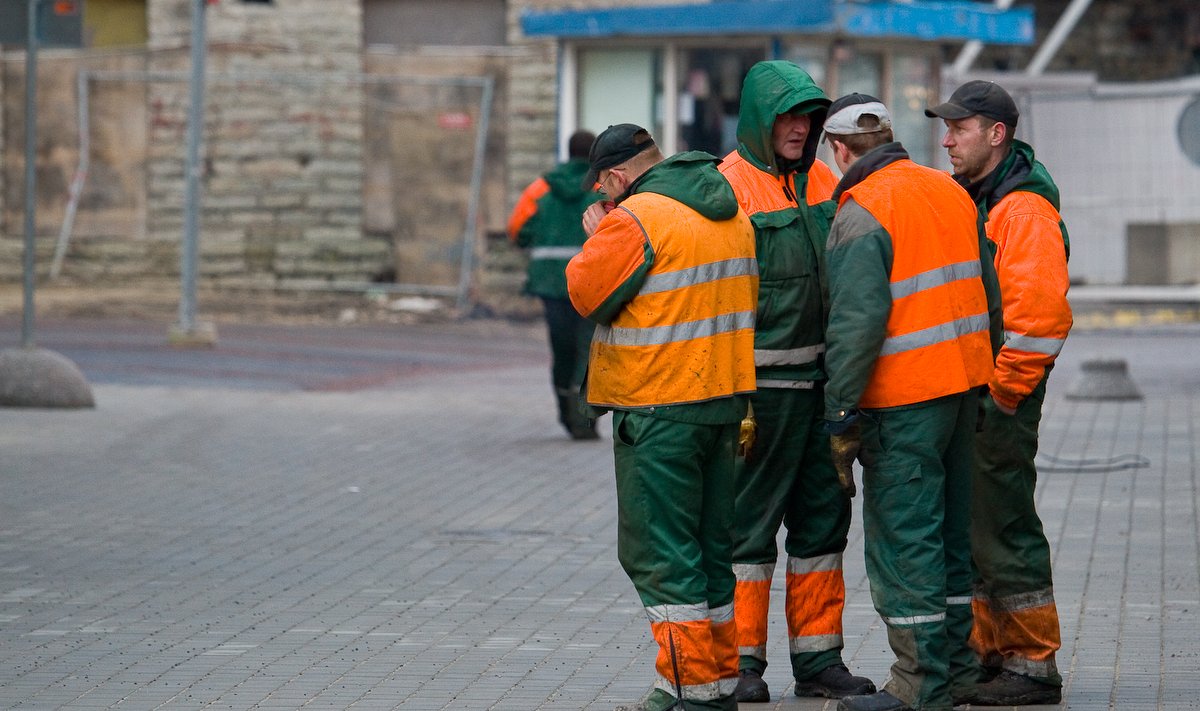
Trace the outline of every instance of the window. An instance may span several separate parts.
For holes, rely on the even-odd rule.
[[[621,49],[584,49],[579,52],[578,79],[578,125],[598,134],[610,125],[622,123],[633,123],[649,129],[657,140],[661,140],[660,117],[656,106],[659,90],[659,52],[652,48],[625,48]]]

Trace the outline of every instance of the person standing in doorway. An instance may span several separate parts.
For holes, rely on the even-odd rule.
[[[896,660],[882,690],[874,694],[849,696],[839,702],[839,711],[946,711],[975,687],[979,666],[968,644],[971,628],[970,487],[979,388],[987,384],[1001,332],[999,290],[974,203],[949,175],[914,163],[901,144],[893,142],[890,113],[877,98],[853,93],[832,103],[823,130],[843,175],[833,195],[839,206],[828,240],[830,310],[827,338],[825,414],[836,467],[848,477],[855,457],[863,462],[865,555],[873,602],[885,625]]]
[[[591,132],[580,130],[571,135],[568,142],[568,159],[534,181],[521,194],[508,221],[507,232],[509,239],[530,252],[525,291],[541,299],[551,347],[551,379],[557,401],[559,421],[573,439],[582,440],[596,439],[595,422],[584,413],[579,395],[587,365],[587,356],[593,329],[592,323],[578,314],[568,299],[565,272],[567,261],[579,252],[585,236],[581,223],[583,212],[601,196],[589,187],[580,184],[588,168],[587,155],[595,137]]]
[[[736,695],[740,702],[768,702],[771,696],[765,679],[769,597],[778,555],[776,536],[785,524],[787,563],[785,602],[791,669],[797,695],[836,698],[875,691],[871,680],[850,674],[842,659],[842,620],[845,598],[842,561],[850,527],[852,490],[840,486],[830,456],[829,437],[822,430],[825,303],[824,248],[835,206],[830,200],[837,178],[815,155],[829,100],[808,74],[790,61],[763,61],[753,65],[744,78],[737,131],[738,146],[719,166],[754,225],[760,285],[755,331],[756,392],[751,398],[756,435],[738,462],[734,538],[734,570],[737,577],[736,609],[739,653],[739,680]]]
[[[617,556],[639,595],[658,646],[655,689],[632,709],[647,711],[672,709],[736,711],[737,655],[734,621],[734,576],[732,568],[733,469],[738,428],[754,386],[753,335],[758,279],[752,226],[716,166],[719,159],[703,152],[686,152],[664,159],[647,130],[632,124],[618,124],[601,133],[591,148],[586,182],[595,180],[612,200],[588,207],[583,224],[589,238],[567,267],[569,296],[580,313],[597,323],[585,393],[590,407],[612,411],[618,512]]]
[[[1047,378],[1072,326],[1072,312],[1067,300],[1069,239],[1059,212],[1059,191],[1045,167],[1037,161],[1031,146],[1014,138],[1020,111],[1007,91],[993,82],[975,80],[959,86],[947,102],[926,110],[927,116],[944,119],[946,130],[941,145],[947,149],[955,177],[987,217],[986,233],[994,248],[994,261],[1003,297],[1004,339],[982,403],[985,418],[977,435],[971,538],[976,574],[972,644],[983,665],[984,677],[970,701],[977,705],[1059,704],[1063,682],[1056,666],[1056,651],[1061,647],[1060,628],[1053,590],[1050,549],[1034,501],[1037,472],[1034,461]]]

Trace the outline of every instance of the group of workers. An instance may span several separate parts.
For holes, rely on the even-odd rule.
[[[529,290],[545,299],[561,420],[572,437],[595,437],[595,416],[611,411],[618,510],[618,557],[645,607],[658,648],[654,689],[628,710],[723,709],[772,699],[765,679],[768,615],[781,524],[787,557],[784,601],[795,695],[839,699],[839,710],[870,711],[1058,703],[1063,685],[1054,661],[1060,640],[1047,541],[1034,505],[1037,433],[1048,374],[1071,326],[1067,270],[1068,242],[1055,185],[1029,145],[1014,138],[1019,112],[1009,93],[995,83],[971,80],[925,114],[943,120],[952,175],[916,164],[893,135],[889,110],[875,97],[852,93],[832,102],[801,67],[784,60],[754,64],[744,79],[735,150],[723,159],[697,150],[665,157],[645,128],[626,123],[571,138],[571,160],[526,189],[510,223],[510,237],[531,249]],[[847,545],[856,460],[862,464],[865,569],[896,660],[881,687],[849,671],[843,660],[844,552]],[[816,157],[823,139],[842,178]],[[568,308],[593,326],[569,325]]]

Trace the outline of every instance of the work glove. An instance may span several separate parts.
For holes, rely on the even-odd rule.
[[[859,424],[856,422],[851,424],[841,432],[830,436],[831,451],[833,463],[841,488],[848,498],[853,498],[856,494],[856,486],[853,474],[853,464],[861,448],[861,437]]]
[[[751,453],[756,439],[756,433],[757,427],[753,412],[752,406],[748,404],[747,409],[747,413],[741,422],[739,431],[737,455],[748,460]]]

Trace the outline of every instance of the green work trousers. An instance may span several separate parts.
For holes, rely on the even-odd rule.
[[[1008,668],[1048,684],[1061,686],[1062,680],[1055,665],[1055,653],[1060,646],[1057,613],[1054,605],[1050,547],[1034,502],[1037,472],[1034,462],[1038,446],[1038,431],[1048,378],[1044,378],[1011,416],[999,411],[990,396],[982,396],[984,419],[982,429],[976,436],[976,468],[972,508],[972,554],[976,569],[976,590],[995,610],[1001,628],[991,632],[1000,644],[988,651],[1001,657],[983,659],[983,664]]]
[[[551,371],[552,383],[555,391],[561,424],[570,431],[574,428],[589,426],[581,408],[580,391],[586,372],[594,323],[580,316],[569,299],[543,297],[544,315],[547,326],[552,359]]]
[[[618,512],[618,558],[645,607],[707,604],[710,609],[732,605],[736,586],[732,566],[733,471],[738,424],[698,424],[668,420],[640,413],[617,410],[613,412],[614,450]],[[731,688],[728,693],[712,700],[685,699],[685,709],[737,711]],[[655,698],[665,698],[660,690]]]
[[[866,565],[873,601],[887,628],[890,646],[897,657],[884,688],[915,709],[951,710],[953,694],[966,692],[978,678],[978,663],[968,644],[972,623],[971,600],[972,576],[969,534],[972,463],[979,396],[973,391],[909,406],[864,412],[861,420],[864,485],[863,507]]]
[[[777,535],[781,524],[786,527],[785,552],[790,558],[809,559],[845,551],[851,519],[850,499],[843,493],[832,464],[829,437],[821,431],[824,394],[822,387],[809,390],[770,388],[759,389],[751,398],[757,429],[756,443],[747,458],[736,460],[736,502],[733,532],[735,564],[775,564],[777,559]],[[794,652],[790,655],[794,678],[804,681],[830,666],[841,662],[842,643],[819,651]],[[768,665],[764,655],[743,653],[738,666],[762,672]],[[824,607],[828,600],[811,601],[818,608]]]

